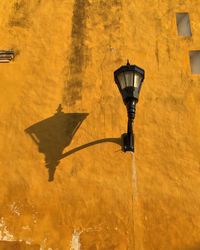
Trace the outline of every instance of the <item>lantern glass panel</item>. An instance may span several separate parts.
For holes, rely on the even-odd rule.
[[[120,73],[117,77],[118,77],[118,80],[120,84],[121,89],[124,89],[126,86],[126,80],[124,74],[124,72]]]
[[[135,72],[134,77],[134,86],[136,89],[140,88],[140,87],[142,80],[142,75],[138,73]]]
[[[126,83],[126,87],[133,87],[133,72],[132,71],[128,71],[124,73],[125,75]]]

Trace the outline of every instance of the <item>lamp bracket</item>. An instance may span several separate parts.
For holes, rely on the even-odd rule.
[[[122,135],[123,150],[124,152],[129,151],[134,152],[134,134],[130,134],[126,133]]]

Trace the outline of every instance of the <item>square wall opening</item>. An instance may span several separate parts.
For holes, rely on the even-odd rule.
[[[191,70],[192,74],[200,74],[200,50],[192,50],[194,51],[189,51],[190,62]]]
[[[189,14],[187,13],[176,13],[176,20],[178,32],[179,37],[180,36],[191,36],[192,34],[190,25],[190,21]]]

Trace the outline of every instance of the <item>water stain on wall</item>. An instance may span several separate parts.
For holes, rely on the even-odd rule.
[[[112,49],[113,45],[115,48],[115,42],[118,42],[119,44],[119,41],[123,42],[121,28],[121,20],[122,8],[122,4],[121,0],[113,0],[109,1],[101,0],[99,3],[98,9],[99,15],[103,24],[104,28],[104,31],[106,35],[107,40],[108,38],[109,45]],[[109,13],[113,13],[112,15]]]
[[[28,26],[28,19],[27,17],[28,13],[28,9],[27,5],[24,0],[20,0],[22,1],[16,1],[13,6],[12,14],[9,21],[9,26],[14,27],[23,27],[23,28]]]
[[[156,41],[155,50],[155,55],[158,67],[159,69],[159,52],[158,45],[158,41]]]
[[[119,24],[121,11],[122,9],[122,4],[121,0],[113,0],[109,1],[101,0],[99,3],[99,9],[100,15],[101,15],[103,20],[105,29],[111,28],[111,30],[114,30],[116,28],[116,24],[118,26]],[[115,15],[110,15],[110,11],[113,10],[111,11],[115,13]],[[112,23],[111,21],[112,19]],[[113,25],[114,23],[114,27]]]
[[[30,23],[30,15],[32,15],[34,10],[38,7],[41,2],[41,0],[37,0],[32,3],[33,2],[22,0],[18,0],[14,2],[13,6],[9,20],[8,25],[11,27],[16,27],[25,28],[29,27]]]
[[[72,37],[71,46],[71,52],[69,60],[69,74],[67,77],[66,85],[64,91],[63,102],[68,105],[74,105],[77,101],[81,99],[82,93],[81,95],[82,89],[84,68],[87,62],[87,46],[85,45],[86,35],[87,10],[89,4],[87,0],[84,1],[80,0],[76,0],[73,9],[72,26],[71,39]]]

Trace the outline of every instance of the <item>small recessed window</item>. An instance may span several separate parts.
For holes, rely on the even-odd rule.
[[[190,51],[189,54],[190,58],[190,62],[191,70],[192,74],[200,74],[200,50],[192,50],[194,51]]]
[[[192,35],[191,31],[190,22],[189,14],[187,13],[176,13],[176,18],[178,33],[179,36],[190,36]]]

